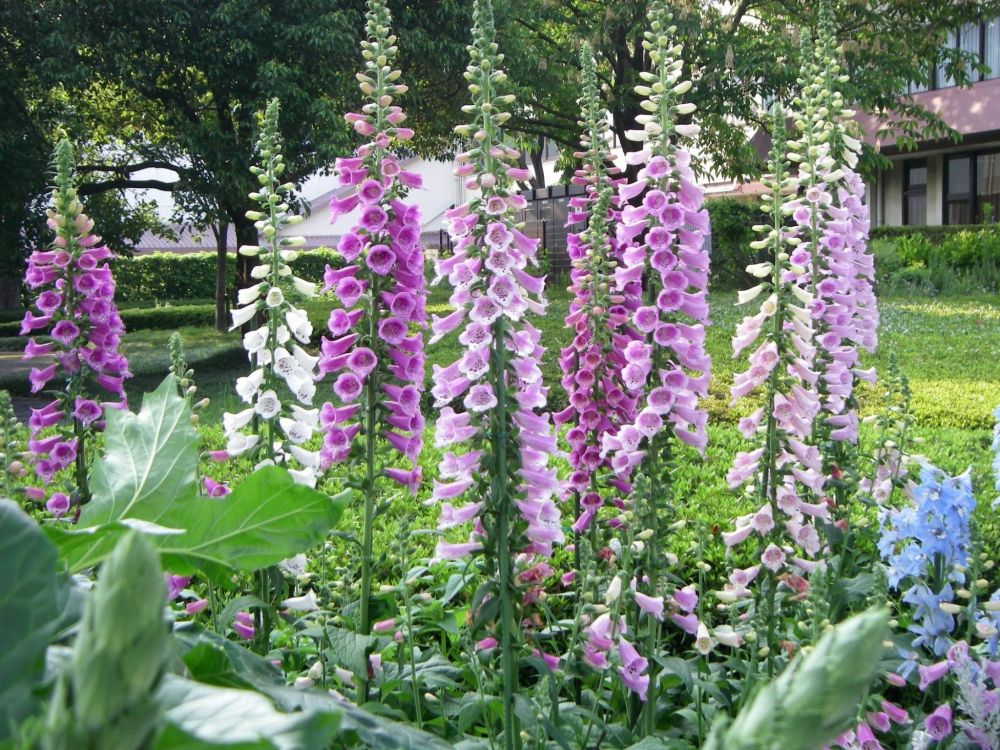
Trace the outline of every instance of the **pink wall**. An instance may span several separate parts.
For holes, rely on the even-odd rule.
[[[913,95],[914,102],[940,115],[944,121],[964,136],[987,131],[1000,130],[1000,78],[976,83],[972,88],[951,87],[944,89],[925,92]],[[876,134],[882,123],[880,119],[867,113],[859,113],[856,118],[866,133],[865,141],[873,145],[878,139],[883,147],[894,144],[895,139],[891,133],[877,139]]]

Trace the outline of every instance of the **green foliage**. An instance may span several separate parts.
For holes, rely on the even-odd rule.
[[[80,528],[95,526],[125,517],[134,517],[138,506],[143,505],[158,509],[166,508],[179,499],[194,495],[198,457],[196,448],[197,434],[191,422],[191,412],[188,403],[178,395],[174,376],[167,376],[156,390],[145,397],[138,415],[126,410],[107,409],[103,456],[94,465],[91,481],[93,500],[82,509],[78,524]]]
[[[155,253],[114,260],[112,264],[116,282],[116,300],[120,305],[145,304],[155,301],[214,299],[217,256],[212,252],[184,253]],[[319,248],[314,250],[302,252],[295,261],[296,275],[311,282],[321,282],[326,264],[338,269],[343,263],[339,253],[329,248]],[[227,283],[231,288],[235,278],[236,261],[235,254],[227,257],[228,270]],[[127,328],[132,328],[123,313]]]
[[[173,376],[168,376],[157,390],[145,397],[140,413],[108,410],[103,457],[95,466],[91,484],[93,499],[81,511],[77,529],[45,528],[69,567],[73,572],[92,567],[108,556],[131,527],[147,531],[169,567],[178,574],[200,570],[222,582],[235,570],[253,571],[272,565],[320,542],[337,522],[349,498],[346,492],[334,498],[295,483],[284,469],[268,466],[252,474],[231,495],[220,499],[198,498],[196,482],[198,436],[191,423],[191,405],[179,395]]]
[[[706,202],[711,224],[711,284],[713,289],[724,290],[742,289],[754,285],[758,280],[746,273],[745,269],[748,264],[760,262],[767,252],[750,249],[750,243],[756,238],[751,227],[764,222],[764,214],[758,201],[729,198],[717,198]]]
[[[904,228],[906,232],[883,233],[884,238],[873,241],[872,248],[875,255],[879,286],[883,293],[957,294],[1000,290],[1000,228],[992,225],[987,227],[967,228],[936,227]]]
[[[340,717],[331,704],[325,710],[294,713],[278,712],[271,700],[259,693],[239,689],[216,687],[168,675],[158,693],[166,726],[158,737],[152,750],[200,750],[236,744],[241,750],[302,750],[325,747],[336,735]]]
[[[29,713],[34,703],[33,688],[44,672],[46,647],[57,628],[67,597],[67,582],[58,573],[58,558],[55,548],[46,538],[37,524],[8,499],[0,499],[0,558],[4,563],[4,573],[0,587],[0,643],[4,644],[0,656],[0,742],[9,737],[15,724]]]
[[[772,748],[784,750],[814,750],[852,726],[861,700],[877,672],[887,630],[888,612],[884,610],[871,610],[838,625],[826,633],[809,653],[800,656],[776,679],[763,688],[748,707],[744,708],[731,724],[721,721],[714,726],[703,750],[762,750]]]

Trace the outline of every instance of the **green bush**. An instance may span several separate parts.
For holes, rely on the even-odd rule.
[[[759,202],[728,198],[716,198],[705,202],[710,217],[712,236],[711,261],[711,284],[714,289],[721,290],[739,289],[757,282],[745,272],[746,265],[762,261],[761,251],[752,250],[749,245],[755,239],[752,227],[765,221]]]
[[[215,295],[216,253],[210,252],[185,254],[157,253],[117,259],[112,262],[112,270],[116,280],[116,299],[119,305],[144,304],[154,301],[166,301],[212,299]],[[309,281],[320,281],[327,264],[337,267],[343,262],[340,256],[329,247],[303,252],[294,263],[296,274]],[[227,260],[227,284],[231,289],[235,278],[235,256],[230,255]]]
[[[879,237],[872,241],[871,246],[875,256],[878,286],[881,293],[909,292],[954,294],[1000,290],[1000,228],[992,225],[973,229],[965,227],[949,227],[942,233],[940,227],[918,228],[906,227],[907,232],[878,232]]]

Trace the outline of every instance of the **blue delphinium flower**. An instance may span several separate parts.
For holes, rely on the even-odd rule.
[[[922,583],[913,586],[903,594],[902,601],[913,606],[913,623],[907,629],[917,635],[912,644],[914,648],[926,647],[936,655],[943,655],[952,643],[949,634],[955,629],[955,619],[953,615],[942,610],[939,605],[944,602],[953,602],[954,593],[950,584],[946,584],[939,593],[935,593]]]
[[[908,586],[902,596],[902,601],[912,606],[912,623],[908,629],[916,635],[912,644],[915,649],[925,648],[936,655],[942,655],[952,642],[948,635],[955,629],[955,617],[941,608],[941,603],[951,603],[955,599],[952,584],[961,585],[965,583],[964,566],[968,564],[971,542],[970,518],[976,504],[968,471],[954,478],[930,465],[923,465],[920,474],[920,485],[913,490],[910,503],[904,507],[886,509],[881,516],[881,534],[878,544],[879,552],[886,563],[888,582],[891,588],[899,590],[905,582]]]

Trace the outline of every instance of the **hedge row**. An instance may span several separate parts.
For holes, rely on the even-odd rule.
[[[117,259],[112,262],[112,270],[116,280],[116,299],[120,306],[177,300],[214,299],[217,257],[214,252],[184,254],[157,253]],[[309,281],[320,281],[327,264],[337,266],[342,260],[335,251],[327,247],[303,252],[295,262],[295,274]],[[236,257],[230,254],[227,259],[227,286],[232,289],[235,278]]]
[[[978,233],[984,230],[984,225],[935,225],[915,226],[911,225],[899,226],[891,226],[887,225],[873,227],[870,232],[871,239],[895,239],[913,236],[921,236],[933,244],[938,244],[954,235],[966,232]]]

